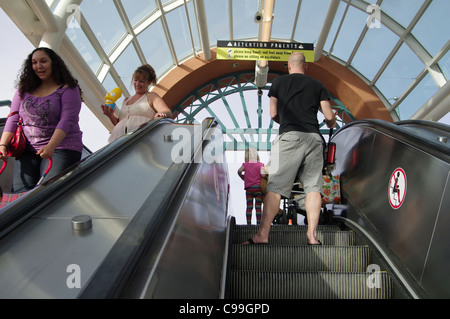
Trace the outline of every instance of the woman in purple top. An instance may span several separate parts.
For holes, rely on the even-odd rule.
[[[80,160],[83,147],[82,140],[82,133],[78,124],[81,107],[81,90],[62,59],[53,50],[46,48],[37,48],[26,59],[19,79],[18,88],[11,105],[11,112],[18,112],[7,119],[0,141],[0,160],[8,160],[7,151],[11,138],[15,131],[20,116],[23,122],[23,128],[27,141],[27,147],[23,154],[17,158],[14,167],[13,192],[20,192],[28,190],[35,186],[48,165],[48,158],[53,158],[53,167],[45,179],[49,179]]]
[[[245,151],[245,161],[238,170],[238,174],[241,179],[244,180],[244,188],[246,192],[246,200],[247,204],[246,213],[246,220],[248,225],[252,224],[251,223],[253,207],[253,201],[255,201],[255,205],[256,219],[258,225],[261,221],[261,213],[262,199],[263,195],[261,187],[261,177],[266,178],[267,176],[263,163],[259,162],[259,155],[255,149],[250,148]]]

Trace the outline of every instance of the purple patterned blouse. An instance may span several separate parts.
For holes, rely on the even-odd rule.
[[[68,149],[81,152],[83,147],[82,140],[82,133],[79,126],[79,115],[81,108],[81,99],[78,87],[72,88],[68,87],[64,87],[58,89],[49,95],[44,97],[37,97],[25,92],[23,100],[17,91],[11,103],[11,112],[19,111],[19,115],[12,115],[6,122],[4,130],[10,132],[14,132],[20,115],[24,124],[23,129],[28,140],[37,152],[42,147],[48,144],[55,129],[61,129],[66,133],[66,137],[62,140],[57,149]]]

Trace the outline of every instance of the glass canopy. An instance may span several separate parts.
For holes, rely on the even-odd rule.
[[[448,80],[450,69],[449,38],[450,24],[446,16],[450,9],[450,2],[445,0],[383,0],[373,4],[358,0],[340,1],[323,49],[323,55],[331,57],[359,75],[378,92],[389,110],[395,110],[400,119],[408,119],[434,95]],[[91,0],[81,2],[81,28],[69,25],[66,33],[100,81],[108,88],[118,85],[129,87],[132,67],[144,63],[152,64],[160,78],[187,59],[201,52],[197,20],[196,1],[177,0],[167,1],[122,0],[118,1]],[[271,41],[316,43],[326,19],[331,0],[277,0],[274,4]],[[257,40],[259,27],[254,18],[256,13],[264,10],[263,1],[251,0],[205,0],[204,4],[209,41],[212,48],[221,39],[236,39]],[[47,1],[51,8],[55,9],[60,1]]]
[[[261,20],[256,18],[271,4],[272,15],[270,41],[315,43],[316,55],[328,57],[354,73],[373,89],[391,115],[393,121],[415,118],[438,121],[448,115],[449,106],[448,102],[449,90],[447,80],[450,75],[449,31],[450,25],[446,16],[450,10],[450,0],[381,0],[371,3],[361,0],[110,0],[35,0],[32,5],[28,0],[17,1],[31,6],[38,19],[46,27],[45,19],[48,15],[44,8],[55,16],[61,16],[61,12],[66,13],[67,20],[65,34],[84,61],[77,61],[86,64],[96,79],[84,81],[107,92],[120,85],[127,96],[131,95],[131,74],[140,64],[149,63],[154,67],[160,81],[190,58],[203,54],[206,60],[209,50],[215,48],[218,40],[247,40],[256,41],[261,39]],[[205,115],[218,115],[206,100],[204,107],[207,112],[196,112]],[[3,3],[1,7],[13,14],[20,16],[19,6],[8,8]],[[245,124],[237,125],[231,128],[252,128]],[[242,100],[243,92],[233,92]],[[265,123],[261,128],[268,129],[271,123]],[[223,95],[222,102],[232,97]],[[88,105],[92,110],[100,106]],[[259,107],[265,103],[259,98]],[[100,118],[102,114],[97,111],[96,116]]]

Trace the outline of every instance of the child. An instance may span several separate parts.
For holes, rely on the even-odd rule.
[[[266,178],[267,176],[264,168],[264,164],[259,162],[259,155],[255,149],[250,148],[245,151],[245,161],[239,169],[238,172],[239,177],[244,181],[244,188],[246,191],[246,195],[247,205],[246,214],[247,224],[250,225],[252,216],[253,206],[253,199],[255,199],[255,208],[256,212],[257,224],[260,224],[261,220],[261,210],[262,198],[263,194],[261,188],[261,177]]]

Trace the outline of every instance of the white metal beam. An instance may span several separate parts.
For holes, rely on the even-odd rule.
[[[211,60],[211,56],[209,38],[209,34],[207,26],[207,20],[205,7],[204,0],[194,0],[194,6],[196,14],[200,39],[202,50],[204,55],[204,59],[208,61]]]
[[[412,115],[410,119],[420,119],[434,121],[438,121],[442,118],[449,113],[450,97],[450,82],[448,81],[444,86],[419,109],[416,113]]]
[[[19,29],[31,43],[35,46],[37,46],[45,30],[43,25],[39,20],[37,16],[29,5],[26,0],[17,0],[13,1],[7,0],[0,0],[0,6],[3,10],[15,24]]]
[[[315,48],[314,55],[314,60],[317,61],[319,60],[322,54],[324,46],[331,28],[339,6],[340,0],[332,0],[329,5],[326,17],[320,34]]]
[[[39,46],[42,47],[49,47],[57,51],[64,37],[68,24],[68,18],[73,14],[73,10],[80,10],[79,6],[82,0],[61,0],[57,6],[54,13],[52,13],[46,2],[42,0],[31,1],[38,12],[37,12],[39,19],[43,24],[45,26],[46,30],[41,39]]]
[[[260,41],[269,42],[271,39],[271,33],[274,16],[273,14],[274,10],[274,0],[265,0],[264,4],[264,8],[263,17],[260,23],[261,36]],[[267,60],[260,60],[256,61],[255,70],[255,85],[259,88],[264,87],[267,83],[267,79],[269,68]]]

